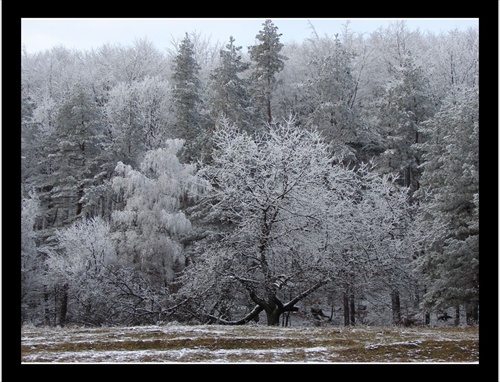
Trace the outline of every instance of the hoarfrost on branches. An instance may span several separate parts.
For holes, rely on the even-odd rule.
[[[141,269],[147,269],[165,282],[172,280],[174,273],[174,268],[181,267],[184,262],[184,256],[178,240],[191,231],[191,224],[182,209],[189,199],[196,197],[200,189],[198,180],[195,175],[196,167],[180,163],[176,155],[183,146],[183,140],[176,139],[167,141],[164,148],[148,151],[141,163],[139,170],[135,170],[130,166],[119,162],[115,170],[117,174],[112,181],[113,190],[124,200],[124,208],[113,212],[112,219],[115,228],[115,240],[120,243],[119,252],[122,256],[132,256],[132,263],[138,263]]]

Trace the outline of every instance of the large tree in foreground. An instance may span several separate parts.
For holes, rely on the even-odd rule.
[[[327,250],[328,230],[336,228],[328,224],[328,215],[340,216],[335,210],[341,209],[352,196],[349,185],[354,173],[337,166],[333,166],[325,144],[318,133],[299,129],[291,122],[270,126],[267,131],[259,137],[254,138],[227,125],[217,131],[214,138],[216,146],[213,164],[199,171],[212,185],[205,202],[209,212],[208,216],[218,227],[204,246],[203,252],[185,274],[185,284],[181,293],[193,300],[197,295],[208,318],[222,323],[243,324],[265,310],[268,325],[278,325],[281,313],[298,310],[296,303],[330,281],[336,269],[335,265],[336,251]],[[232,320],[220,318],[229,316],[215,307],[223,305],[220,296],[230,290],[232,296],[246,296],[248,304],[255,307],[242,319]],[[210,293],[214,299],[210,307]]]

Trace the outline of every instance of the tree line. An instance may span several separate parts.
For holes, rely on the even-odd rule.
[[[162,53],[146,39],[127,47],[107,44],[87,52],[58,47],[38,53],[22,52],[21,124],[21,321],[41,325],[133,325],[165,322],[243,324],[265,317],[267,325],[286,324],[295,314],[314,323],[325,317],[335,324],[430,324],[432,313],[458,324],[479,322],[479,260],[478,29],[435,34],[411,31],[400,21],[366,36],[351,32],[348,22],[336,36],[319,36],[311,23],[311,37],[302,43],[281,44],[278,26],[266,19],[256,37],[256,43],[244,52],[232,37],[222,47],[193,32],[172,43],[172,48]]]

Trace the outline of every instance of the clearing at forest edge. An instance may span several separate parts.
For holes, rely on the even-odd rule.
[[[254,325],[246,326],[193,326],[170,325],[158,326],[100,328],[47,328],[23,327],[21,343],[22,363],[62,362],[67,363],[180,363],[188,362],[199,363],[261,363],[284,362],[302,363],[345,362],[452,362],[478,363],[479,359],[479,338],[478,327],[458,328],[335,327],[271,327]]]

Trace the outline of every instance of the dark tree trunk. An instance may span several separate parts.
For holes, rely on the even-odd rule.
[[[66,323],[67,314],[68,300],[68,284],[64,284],[62,288],[62,292],[60,309],[59,316],[59,323],[61,327],[64,327]]]
[[[290,312],[287,312],[282,315],[282,326],[285,327],[291,326]]]
[[[268,326],[279,326],[280,321],[280,317],[282,313],[282,311],[277,307],[271,311],[266,311],[267,323]]]
[[[393,319],[393,324],[397,325],[401,324],[402,320],[401,319],[401,315],[400,298],[398,290],[394,290],[391,294],[392,311]]]
[[[460,307],[457,305],[455,308],[455,313],[454,324],[455,326],[459,326],[460,322]]]
[[[334,312],[334,298],[332,297],[331,309],[330,314],[329,321],[331,322],[333,320]]]
[[[351,294],[350,299],[350,312],[349,310],[350,316],[350,323],[353,327],[355,324],[355,303],[354,294]]]
[[[207,318],[214,322],[226,325],[243,325],[259,316],[259,312],[266,311],[267,322],[268,326],[279,326],[280,318],[283,313],[295,312],[300,309],[294,305],[299,301],[312,293],[319,288],[327,283],[327,281],[321,281],[297,295],[285,304],[281,302],[273,291],[269,291],[267,297],[267,301],[257,296],[254,290],[250,288],[247,288],[250,297],[256,305],[253,310],[242,319],[234,321],[230,321],[211,315],[206,315]]]
[[[280,318],[282,314],[287,313],[291,311],[298,311],[298,308],[294,306],[294,303],[289,303],[285,305],[273,294],[269,294],[267,303],[263,303],[263,308],[266,313],[267,321],[267,326],[279,326],[280,322]]]
[[[425,312],[424,319],[425,325],[430,325],[430,314],[429,312]]]
[[[477,323],[478,323],[479,317],[479,307],[478,303],[474,302],[467,304],[466,311],[466,321],[468,325],[473,325]]]
[[[49,305],[50,294],[49,293],[48,288],[45,284],[43,287],[43,301],[44,319],[45,325],[50,326],[51,324],[51,315]]]
[[[269,76],[267,80],[268,91],[266,91],[266,105],[268,122],[270,125],[272,121],[271,102],[271,80]]]
[[[78,194],[78,199],[76,207],[76,215],[77,217],[81,215],[83,208],[83,204],[81,201],[82,197],[84,196],[84,192],[83,185],[79,187]]]
[[[347,293],[345,292],[344,291],[343,298],[344,317],[344,324],[345,326],[349,326],[350,324],[350,322],[349,317],[350,319],[349,310],[349,298]]]

